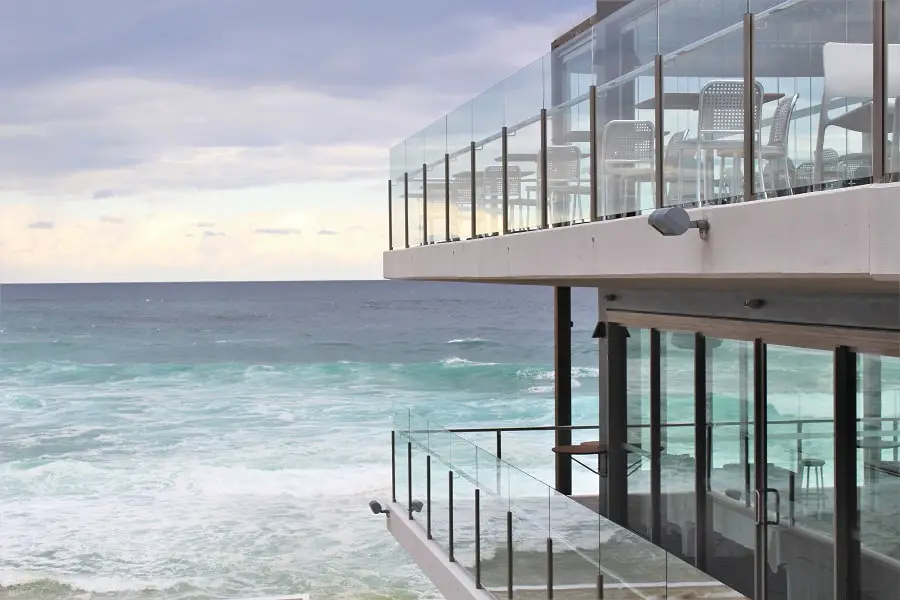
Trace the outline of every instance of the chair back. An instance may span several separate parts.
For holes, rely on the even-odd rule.
[[[652,121],[624,120],[612,120],[602,128],[601,160],[604,165],[608,165],[616,163],[654,163],[654,135],[655,127]]]
[[[503,167],[496,165],[488,165],[484,171],[484,194],[489,197],[502,197],[503,193]],[[509,197],[517,197],[521,195],[521,168],[516,165],[507,165],[507,186]]]
[[[795,94],[791,96],[782,98],[778,103],[771,123],[768,142],[768,146],[782,147],[786,151],[788,140],[789,129],[793,112],[799,95]]]
[[[704,85],[699,94],[699,123],[698,140],[703,141],[711,141],[723,135],[736,135],[744,132],[744,80],[713,80]],[[758,129],[760,111],[764,94],[762,85],[757,81],[754,86],[754,128]]]
[[[549,146],[547,149],[547,175],[548,181],[569,182],[577,184],[580,180],[580,176],[581,164],[580,165],[581,154],[580,149],[576,146]]]

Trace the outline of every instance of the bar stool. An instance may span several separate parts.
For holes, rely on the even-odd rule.
[[[825,498],[824,481],[824,469],[825,461],[818,458],[804,458],[800,460],[801,474],[801,488],[804,494],[804,502],[808,501],[811,496],[815,498],[817,511],[824,503]],[[812,481],[811,481],[813,473],[815,476],[815,489],[811,490]]]

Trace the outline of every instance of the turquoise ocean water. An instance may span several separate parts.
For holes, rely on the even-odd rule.
[[[437,593],[369,511],[366,502],[390,496],[390,414],[395,403],[431,411],[436,421],[455,425],[548,424],[552,422],[552,289],[540,288],[385,282],[277,284],[143,284],[55,286],[3,286],[0,319],[0,598],[198,598],[229,598],[308,593],[314,598],[437,598]],[[596,292],[574,290],[574,420],[596,423],[597,357],[590,335],[595,323]],[[548,477],[550,437],[524,434],[505,443],[510,458]]]

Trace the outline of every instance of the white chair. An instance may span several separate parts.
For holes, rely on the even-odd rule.
[[[826,129],[833,122],[828,113],[828,105],[832,100],[843,98],[863,102],[871,99],[873,94],[873,49],[872,44],[829,42],[823,45],[823,59],[824,81],[815,155],[814,184],[821,184],[823,175],[823,153]],[[891,44],[887,46],[886,71],[886,95],[892,107],[896,97],[900,95],[900,44]],[[895,152],[891,159],[893,171],[900,166],[900,159]],[[899,131],[895,123],[894,132]]]

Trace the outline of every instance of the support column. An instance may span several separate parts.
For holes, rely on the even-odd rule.
[[[608,337],[605,325],[607,321],[607,315],[606,311],[608,303],[606,295],[602,290],[598,290],[598,323],[593,337],[598,343],[598,439],[601,444],[608,444],[609,439],[608,416],[609,395],[608,390]],[[600,513],[604,516],[609,516],[608,497],[608,455],[599,455],[598,460],[598,470],[601,474],[598,478],[598,505]]]
[[[572,426],[572,407],[571,360],[572,351],[571,330],[572,326],[571,315],[571,287],[556,287],[554,289],[555,339],[554,363],[555,377],[555,426]],[[556,491],[569,496],[572,492],[572,460],[570,455],[555,453]],[[555,433],[555,446],[570,445],[572,441],[572,433],[570,429],[561,430],[557,429]]]
[[[608,344],[607,361],[605,366],[608,373],[608,400],[605,415],[608,429],[607,454],[608,471],[607,480],[608,519],[627,527],[627,463],[625,449],[627,426],[627,331],[625,327],[614,323],[607,323]]]

